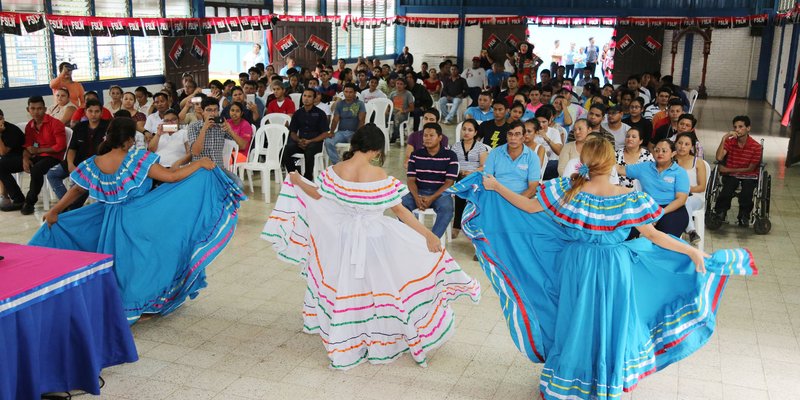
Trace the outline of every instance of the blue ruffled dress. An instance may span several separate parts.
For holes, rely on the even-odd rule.
[[[698,274],[690,257],[661,248],[644,238],[625,242],[631,227],[656,222],[664,211],[643,191],[604,198],[581,192],[564,204],[564,196],[570,185],[570,178],[557,178],[541,184],[536,195],[545,212],[530,214],[513,206],[495,192],[483,190],[481,173],[475,173],[455,184],[451,192],[470,201],[463,215],[463,231],[475,245],[481,266],[498,294],[511,335],[518,348],[534,362],[544,364],[540,379],[540,392],[545,399],[577,399],[614,398],[634,389],[641,379],[693,353],[708,341],[715,327],[715,312],[729,276],[758,274],[750,253],[744,249],[716,251],[706,262],[707,274]]]
[[[57,223],[50,227],[43,225],[30,241],[30,245],[112,254],[117,282],[121,290],[124,311],[129,323],[133,323],[144,313],[168,314],[178,308],[187,297],[194,298],[205,285],[205,269],[224,248],[232,237],[237,223],[239,203],[246,198],[239,188],[218,168],[211,170],[201,169],[180,182],[163,184],[152,191],[152,179],[147,176],[149,170],[159,159],[159,155],[140,149],[129,152],[117,171],[106,175],[96,166],[93,156],[80,164],[70,176],[73,182],[85,189],[97,202],[79,209],[61,214]]]

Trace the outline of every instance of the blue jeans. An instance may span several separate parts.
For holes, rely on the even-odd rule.
[[[339,156],[336,148],[336,144],[343,143],[349,143],[351,139],[355,132],[353,131],[347,131],[341,130],[337,131],[334,137],[325,139],[324,142],[324,146],[331,164],[335,164],[339,162]]]
[[[458,97],[452,97],[452,107],[449,113],[445,114],[447,112],[447,108],[448,100],[446,96],[442,96],[438,102],[440,113],[443,116],[442,121],[452,122],[454,118],[463,99]]]
[[[454,211],[454,207],[452,198],[450,194],[444,193],[436,199],[431,206],[431,207],[436,214],[436,218],[433,226],[431,230],[438,237],[442,237],[444,234],[453,217]],[[402,199],[402,205],[411,211],[417,209],[416,203],[411,193],[407,193]],[[436,191],[428,191],[418,190],[420,196],[429,196]]]
[[[61,163],[60,163],[50,169],[47,173],[46,177],[56,195],[59,200],[67,193],[67,189],[63,181],[70,175]]]

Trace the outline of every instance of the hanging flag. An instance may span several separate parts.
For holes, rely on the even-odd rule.
[[[185,36],[186,32],[186,25],[184,19],[175,18],[170,20],[171,24],[171,36],[178,37]]]
[[[273,25],[272,22],[272,16],[270,15],[263,15],[265,16],[261,16],[261,26],[263,30],[272,30]]]
[[[213,20],[216,28],[216,32],[219,33],[225,33],[229,32],[229,29],[226,18],[214,18]]]
[[[126,27],[129,35],[131,36],[144,37],[144,32],[142,28],[140,19],[136,18],[126,18]]]
[[[758,15],[753,15],[749,17],[751,27],[765,27],[768,23],[769,18],[768,14],[760,14]]]
[[[681,27],[684,28],[688,28],[693,26],[697,26],[697,20],[694,18],[683,18],[681,21]]]
[[[553,17],[540,17],[539,20],[539,25],[542,26],[552,26],[555,22],[555,18]]]
[[[19,14],[13,13],[0,13],[0,24],[2,24],[2,32],[5,34],[22,35],[22,28]]]
[[[591,26],[600,26],[601,24],[601,18],[593,17],[588,17],[590,18],[586,18],[586,25]]]
[[[143,18],[142,23],[143,29],[147,37],[152,37],[159,36],[159,29],[158,25],[159,19],[157,18]]]
[[[196,18],[186,19],[186,31],[185,36],[196,36],[202,34],[201,27],[200,19]]]
[[[238,32],[242,30],[240,25],[239,18],[237,17],[228,17],[226,22],[227,22],[230,31],[233,32]]]
[[[87,18],[89,26],[89,32],[92,37],[105,37],[110,36],[110,34],[107,26],[106,26],[103,18],[96,18],[90,17]]]
[[[201,33],[205,35],[214,34],[216,33],[216,28],[212,19],[204,18],[201,22]]]
[[[123,19],[106,19],[105,24],[108,28],[111,35],[115,37],[118,36],[124,36],[128,35],[126,25]]]
[[[568,27],[570,23],[570,18],[564,17],[556,17],[555,20],[555,25],[561,27]]]
[[[632,18],[631,25],[635,27],[641,28],[645,28],[649,27],[650,22],[650,18]]]
[[[250,20],[249,17],[240,17],[239,20],[239,24],[241,28],[242,31],[249,30],[251,30]]]
[[[47,28],[43,14],[32,14],[21,14],[20,17],[22,23],[25,28],[26,32],[31,33]]]
[[[698,18],[696,19],[697,23],[697,26],[704,29],[713,27],[715,24],[715,19],[713,18],[708,17],[704,17],[702,18]]]
[[[635,43],[631,37],[627,34],[616,42],[616,48],[615,53],[622,55],[624,55]]]
[[[259,31],[262,30],[261,21],[260,17],[258,16],[252,16],[250,17],[249,18],[250,28],[255,31]]]
[[[158,34],[161,36],[168,37],[172,36],[172,23],[170,19],[166,18],[160,18],[157,20]]]
[[[291,33],[289,33],[277,42],[276,45],[279,52],[282,57],[285,58],[291,53],[299,47],[299,43],[297,41]]]
[[[601,18],[601,25],[604,26],[609,26],[607,27],[615,26],[617,23],[617,19],[615,18]]]
[[[483,47],[489,50],[494,50],[500,44],[500,40],[499,39],[495,34],[491,34],[483,44]]]
[[[649,27],[654,28],[663,28],[665,24],[665,19],[661,18],[648,18]]]
[[[505,39],[504,43],[512,50],[516,51],[519,44],[521,40],[514,35],[510,33],[506,39]]]
[[[663,45],[651,36],[647,36],[646,41],[640,45],[646,50],[646,51],[652,55],[655,55],[657,50],[661,48],[662,46]]]
[[[736,28],[741,28],[750,26],[750,18],[746,16],[744,17],[734,17],[733,20],[733,27]]]
[[[313,52],[318,57],[323,57],[326,53],[330,47],[330,43],[321,38],[317,36],[312,34],[309,38],[305,46],[305,48]]]
[[[168,56],[174,64],[176,68],[180,66],[180,62],[184,55],[184,48],[183,50],[184,42],[184,38],[177,38],[169,51]]]
[[[632,22],[630,18],[619,18],[617,21],[617,25],[621,27],[627,27],[631,26]]]
[[[69,26],[64,16],[55,16],[49,15],[47,20],[54,35],[65,36],[69,36]]]
[[[714,27],[717,29],[726,29],[731,28],[731,17],[718,17],[714,19]]]
[[[205,61],[206,57],[208,53],[208,49],[199,38],[195,37],[192,42],[190,54],[199,61]]]
[[[84,37],[90,35],[89,28],[86,23],[86,17],[81,17],[65,16],[64,19],[69,29],[71,36],[76,37]]]
[[[677,30],[681,28],[681,24],[682,20],[678,18],[667,18],[666,20],[665,18],[664,28],[668,30]]]

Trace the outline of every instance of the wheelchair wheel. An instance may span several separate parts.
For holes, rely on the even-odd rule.
[[[753,225],[755,233],[761,235],[768,234],[771,229],[771,221],[766,218],[761,218],[757,217]]]

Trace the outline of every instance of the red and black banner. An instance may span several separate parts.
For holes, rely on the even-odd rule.
[[[176,68],[180,66],[180,62],[184,55],[184,41],[182,38],[178,38],[173,45],[169,51],[168,56],[174,64]]]
[[[190,53],[193,57],[200,61],[206,61],[206,57],[208,53],[208,49],[206,45],[202,41],[195,37],[192,42]]]
[[[622,55],[626,53],[635,43],[631,37],[627,34],[619,39],[616,43],[616,52]]]
[[[22,27],[20,17],[20,15],[15,13],[0,13],[0,25],[2,25],[2,34],[22,35]]]
[[[330,43],[321,38],[317,36],[312,34],[309,38],[305,46],[305,48],[311,51],[319,57],[323,57],[326,53],[330,47]]]
[[[489,50],[493,50],[500,44],[500,40],[495,34],[491,34],[483,44],[483,47]]]
[[[299,47],[299,43],[291,33],[285,36],[279,40],[276,44],[278,50],[281,57],[285,58],[291,53]]]
[[[651,36],[647,36],[646,41],[640,45],[646,50],[646,51],[652,55],[655,55],[658,49],[662,48],[662,44],[655,39]]]

